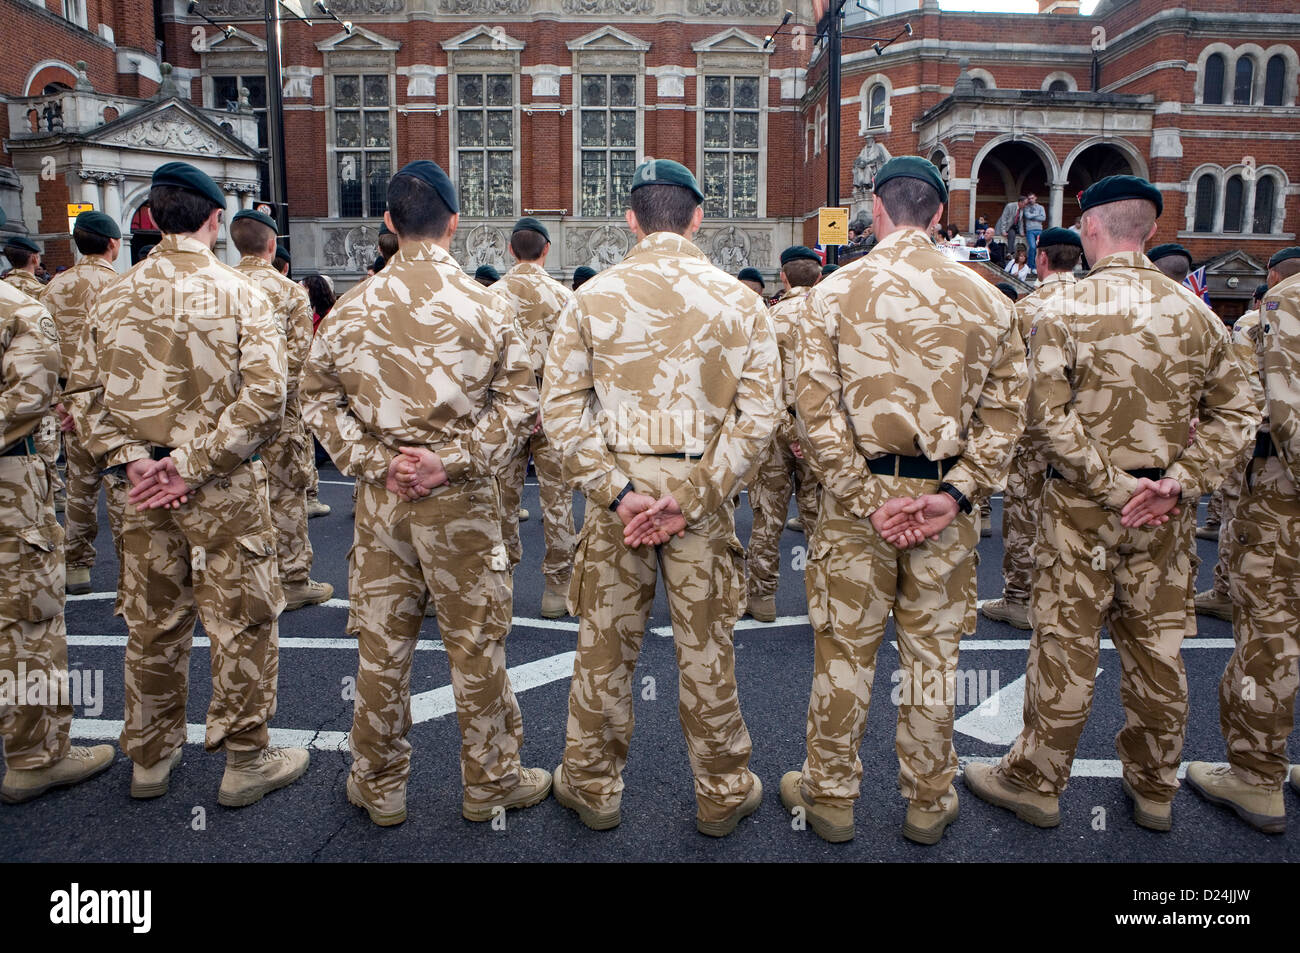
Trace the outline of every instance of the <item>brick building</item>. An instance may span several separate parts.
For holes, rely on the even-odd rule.
[[[786,5],[777,0],[335,0],[332,8],[352,29],[318,17],[310,25],[287,14],[281,31],[291,226],[296,271],[319,270],[350,281],[373,255],[388,176],[410,158],[433,157],[457,179],[464,207],[455,252],[465,267],[505,263],[509,223],[526,212],[547,221],[556,246],[548,265],[558,275],[619,260],[631,241],[620,216],[630,171],[645,154],[681,160],[696,171],[710,198],[700,244],[729,271],[751,263],[771,275],[784,244],[815,241],[815,213],[826,197],[827,57],[812,41],[810,0],[797,0],[792,23],[764,48]],[[1248,12],[1225,0],[1104,0],[1086,17],[1072,0],[1044,0],[1037,15],[941,12],[933,0],[868,3],[885,16],[869,20],[850,3],[842,75],[840,184],[845,203],[869,209],[862,183],[883,156],[917,152],[939,163],[952,188],[949,220],[966,230],[1024,189],[1038,192],[1052,224],[1077,218],[1077,192],[1101,175],[1127,170],[1150,177],[1166,195],[1159,240],[1182,240],[1209,269],[1216,305],[1227,318],[1239,311],[1273,250],[1294,242],[1300,217],[1299,15],[1288,0],[1254,0]],[[266,89],[261,0],[203,0],[198,10],[228,30],[211,26],[181,0],[1,0],[0,92],[7,101],[0,192],[13,229],[41,235],[52,263],[69,257],[63,202],[96,199],[128,226],[138,218],[145,164],[188,151],[213,167],[238,208],[263,188]],[[877,55],[864,35],[894,36],[907,21],[914,31]],[[82,123],[54,131],[42,117],[52,103]],[[109,168],[114,145],[122,147],[124,172]],[[40,164],[60,146],[54,177]],[[183,140],[188,123],[203,149]]]

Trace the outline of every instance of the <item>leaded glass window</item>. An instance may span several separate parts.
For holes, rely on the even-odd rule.
[[[632,74],[583,75],[580,80],[579,134],[581,146],[580,189],[580,214],[586,216],[616,216],[627,206],[630,185],[636,166],[637,128],[637,78]]]
[[[758,215],[758,183],[760,124],[759,77],[710,75],[704,78],[703,165],[702,188],[706,195],[705,215],[711,218],[752,218]]]
[[[514,215],[514,157],[515,95],[513,74],[457,74],[456,79],[456,133],[459,197],[462,214],[469,216],[508,217]]]
[[[334,128],[339,216],[344,217],[377,217],[386,210],[386,188],[392,173],[392,115],[388,76],[381,74],[336,74],[332,76],[333,90]]]

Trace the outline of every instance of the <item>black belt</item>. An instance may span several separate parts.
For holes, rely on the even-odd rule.
[[[933,461],[922,456],[910,456],[894,454],[888,454],[867,461],[870,472],[878,475],[925,479],[940,479],[957,463],[958,457],[951,457],[938,461]]]
[[[160,461],[170,456],[174,452],[172,448],[154,445],[151,449],[151,458],[155,461]],[[247,462],[252,462],[260,460],[260,454],[255,453],[249,457]]]
[[[1156,482],[1164,478],[1164,471],[1158,468],[1140,468],[1123,471],[1138,479],[1147,479]],[[1065,479],[1064,475],[1059,472],[1055,467],[1049,465],[1046,473],[1047,479],[1056,478]]]
[[[646,455],[664,458],[687,460],[694,459],[699,459],[700,454],[690,454],[682,452],[667,452],[663,453],[651,453]]]
[[[0,457],[21,456],[31,456],[36,454],[34,440],[29,436],[20,439],[0,452]]]
[[[1271,433],[1265,432],[1257,433],[1253,456],[1255,458],[1265,458],[1277,456],[1277,450],[1271,438]]]

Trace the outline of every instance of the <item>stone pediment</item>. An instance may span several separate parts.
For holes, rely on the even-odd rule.
[[[150,103],[96,129],[85,137],[88,142],[124,148],[171,154],[171,158],[182,159],[190,155],[258,158],[258,152],[246,145],[187,101],[174,98]]]
[[[1233,250],[1212,259],[1206,263],[1206,275],[1221,274],[1255,275],[1262,274],[1267,270],[1265,264],[1259,262],[1240,250]]]
[[[358,52],[397,52],[401,46],[400,42],[385,37],[359,26],[353,26],[351,33],[344,31],[336,34],[316,44],[316,48],[323,53]]]
[[[570,51],[598,50],[605,51],[626,51],[643,52],[649,50],[650,44],[612,26],[607,26],[565,44]]]
[[[771,53],[775,51],[775,44],[764,51],[762,41],[753,35],[733,27],[692,44],[692,50],[697,53]],[[772,4],[772,10],[776,11],[776,4]]]
[[[447,52],[464,51],[520,51],[525,47],[524,42],[508,35],[498,26],[490,29],[486,26],[479,26],[455,36],[441,43],[442,48]]]
[[[234,53],[259,53],[264,55],[266,51],[265,40],[239,29],[232,27],[233,32],[228,36],[223,33],[208,41],[206,49],[202,52],[223,54]]]

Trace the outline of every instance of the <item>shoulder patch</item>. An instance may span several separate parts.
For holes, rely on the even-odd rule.
[[[52,317],[47,314],[39,319],[39,328],[50,342],[59,343],[59,338],[56,325]]]
[[[1266,302],[1265,306],[1265,310],[1272,311],[1278,309],[1280,302],[1276,300]]]

